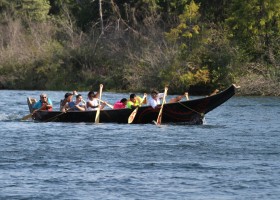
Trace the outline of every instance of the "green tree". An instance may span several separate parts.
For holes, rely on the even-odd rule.
[[[17,1],[16,2],[16,6],[18,15],[24,18],[26,18],[32,21],[46,21],[48,17],[48,15],[50,8],[50,4],[49,0],[19,0]]]
[[[234,0],[231,9],[231,14],[229,18],[227,18],[227,23],[229,27],[232,32],[232,36],[249,54],[253,55],[254,60],[261,58],[270,62],[273,62],[274,52],[271,48],[274,41],[279,38],[280,34],[280,1],[276,0],[267,1],[265,0],[258,0],[246,1]],[[263,55],[269,56],[264,59]]]
[[[209,72],[206,66],[199,66],[198,60],[192,59],[192,51],[200,45],[198,36],[200,33],[199,17],[200,17],[199,9],[199,5],[192,0],[190,3],[185,5],[183,13],[179,15],[179,23],[176,27],[171,29],[166,35],[168,41],[175,44],[179,44],[178,53],[173,58],[172,64],[165,70],[162,74],[165,80],[172,80],[173,87],[177,89],[181,87],[185,88],[186,85],[192,85],[209,82]]]

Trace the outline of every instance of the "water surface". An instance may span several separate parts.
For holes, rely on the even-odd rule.
[[[26,96],[38,97],[42,91],[28,91],[0,90],[2,100],[0,104],[0,199],[156,199],[160,200],[165,199],[280,199],[280,139],[279,134],[280,98],[274,97],[234,97],[221,106],[206,115],[205,124],[192,126],[180,125],[163,125],[159,127],[152,124],[143,125],[76,123],[59,123],[55,122],[43,123],[18,120],[29,113],[26,103]],[[66,91],[47,91],[57,109],[60,100]],[[104,93],[101,97],[111,103],[129,95],[125,94]],[[87,92],[81,92],[85,96]]]

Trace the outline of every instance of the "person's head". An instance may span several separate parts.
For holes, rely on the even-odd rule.
[[[156,90],[152,90],[151,93],[151,97],[154,99],[156,99],[158,95],[159,92]]]
[[[135,102],[136,102],[136,95],[134,94],[130,94],[130,101]]]
[[[66,93],[65,96],[64,96],[67,101],[68,102],[72,101],[73,94],[71,93]]]
[[[47,102],[47,94],[43,93],[40,95],[40,100],[43,102]]]
[[[81,102],[83,99],[81,94],[79,94],[76,96],[76,100],[77,102]]]
[[[91,90],[88,94],[88,98],[90,99],[97,98],[97,94],[99,93],[92,91]]]
[[[182,100],[183,96],[177,96],[176,99],[177,102]]]
[[[124,98],[123,99],[122,98],[120,102],[124,104],[125,106],[127,104],[127,100],[128,99]]]

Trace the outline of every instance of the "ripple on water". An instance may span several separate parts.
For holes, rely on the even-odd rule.
[[[0,106],[0,133],[1,137],[0,144],[0,199],[187,199],[279,199],[280,172],[279,149],[280,138],[279,133],[279,98],[259,98],[235,97],[206,115],[206,124],[198,126],[181,125],[164,125],[159,128],[153,124],[141,125],[115,124],[71,123],[35,123],[31,121],[20,121],[19,119],[28,114],[28,108],[26,104],[26,96],[36,96],[42,91],[0,91],[3,100],[1,105],[18,105],[10,106],[3,110],[4,106]],[[59,91],[46,91],[57,103],[65,92]],[[18,92],[22,93],[20,99],[11,98]],[[118,100],[127,94],[114,94]],[[111,98],[112,93],[105,93],[103,98]]]

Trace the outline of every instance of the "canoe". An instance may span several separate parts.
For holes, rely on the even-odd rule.
[[[213,95],[201,98],[173,103],[165,103],[163,108],[162,117],[162,123],[165,124],[173,123],[178,124],[203,124],[203,120],[206,114],[219,106],[225,102],[233,96],[234,96],[236,88],[234,84],[225,90]],[[33,115],[33,119],[40,122],[90,122],[94,123],[95,119],[96,111],[70,111],[65,113],[58,111],[38,111]],[[128,119],[130,115],[133,111],[133,109],[124,108],[126,109],[105,109],[100,111],[100,123],[128,123]],[[161,105],[158,105],[155,109],[150,106],[145,106],[139,107],[138,111],[133,121],[133,124],[145,124],[152,123],[157,120]],[[32,101],[28,100],[29,108],[30,108]]]

